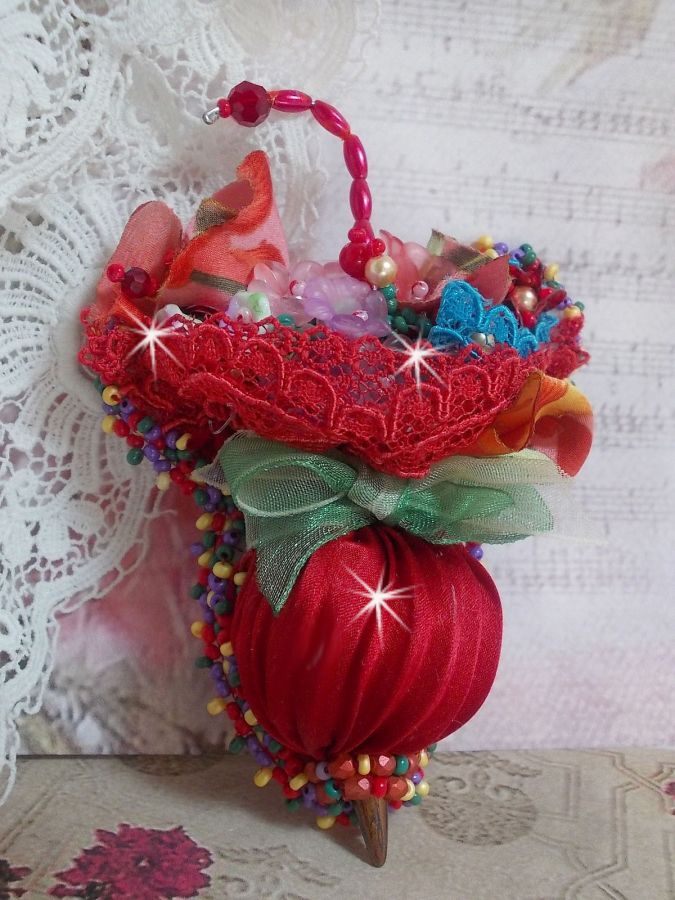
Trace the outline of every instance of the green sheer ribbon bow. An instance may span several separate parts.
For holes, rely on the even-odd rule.
[[[280,612],[300,572],[311,555],[324,544],[354,530],[378,522],[397,527],[436,545],[469,541],[498,543],[515,541],[533,533],[551,531],[554,519],[540,489],[566,480],[557,467],[546,455],[531,450],[488,458],[452,456],[434,465],[424,479],[404,479],[377,471],[359,461],[337,453],[329,455],[304,452],[247,432],[238,432],[224,444],[215,463],[197,473],[203,481],[228,490],[245,517],[247,546],[257,551],[257,580],[275,612]]]

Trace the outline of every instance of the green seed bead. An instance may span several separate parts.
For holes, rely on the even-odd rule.
[[[216,533],[212,531],[208,531],[203,534],[202,542],[203,546],[208,549],[214,546],[216,539]]]
[[[574,304],[576,307],[582,311],[584,311],[585,307],[585,304],[579,301],[576,301]]]
[[[194,490],[193,497],[196,504],[201,507],[205,505],[208,500],[208,496],[205,490],[201,489]]]
[[[430,754],[435,752],[437,748],[438,744],[436,743],[431,743],[427,748],[427,752]]]
[[[395,775],[404,775],[408,771],[409,765],[409,759],[405,756],[396,756],[396,762],[394,772]]]
[[[394,319],[393,315],[389,314],[387,317],[388,325],[391,327],[393,327],[393,323]]]
[[[245,528],[245,523],[243,519],[238,519],[233,522],[231,526],[231,530],[239,531],[243,531]]]
[[[211,668],[213,662],[207,657],[203,656],[199,657],[195,660],[195,666],[200,669],[204,668]]]
[[[233,606],[232,602],[228,600],[219,601],[215,606],[214,610],[217,615],[226,615],[231,613]]]
[[[234,549],[229,545],[224,545],[224,544],[217,548],[215,555],[219,561],[231,561],[234,557]]]
[[[533,248],[530,244],[526,243],[522,244],[521,244],[519,249],[525,254],[534,252]]]
[[[151,418],[146,416],[139,421],[137,425],[137,430],[140,434],[144,434],[148,432],[154,426],[154,422]]]
[[[176,451],[178,460],[188,460],[192,458],[192,451],[185,449],[187,450],[182,450]]]
[[[203,586],[199,584],[194,584],[190,589],[190,595],[193,599],[197,599],[203,594],[205,590]]]
[[[398,315],[399,316],[394,317],[393,324],[394,329],[400,333],[407,334],[409,330],[408,324],[402,316]]]
[[[388,301],[396,298],[397,294],[396,286],[393,282],[379,289],[383,295]]]
[[[241,683],[239,674],[236,672],[229,675],[229,682],[232,687],[238,687]]]
[[[411,325],[415,325],[418,321],[418,317],[417,313],[412,309],[407,307],[402,310],[402,316],[407,323]]]
[[[298,798],[291,798],[286,801],[286,805],[289,810],[294,811],[298,809],[302,806],[302,802],[301,798],[297,797]]]
[[[139,448],[131,448],[127,453],[126,458],[128,463],[132,465],[137,465],[141,463],[144,457],[143,451]]]
[[[163,452],[166,459],[174,463],[178,458],[177,453],[179,452],[174,449],[170,448],[166,448]]]
[[[329,779],[323,783],[324,789],[328,797],[332,799],[338,799],[341,795],[340,790],[336,786],[333,779]]]
[[[408,802],[413,805],[419,805],[422,801],[423,798],[419,795],[415,794]]]
[[[268,748],[272,753],[276,753],[282,749],[282,744],[278,742],[274,739],[270,739],[268,744]]]
[[[387,300],[387,310],[390,315],[394,315],[398,309],[398,303],[395,297]]]
[[[342,802],[338,803],[335,803],[328,806],[326,811],[327,815],[332,816],[337,816],[343,811]]]
[[[218,624],[217,622],[213,624],[214,635],[215,633],[216,635],[220,632],[221,628],[220,624]]]
[[[282,314],[277,317],[280,324],[291,327],[294,327],[296,323],[293,317],[289,314]]]
[[[236,754],[240,753],[244,749],[245,745],[245,740],[242,736],[238,735],[233,738],[228,747],[229,752]]]

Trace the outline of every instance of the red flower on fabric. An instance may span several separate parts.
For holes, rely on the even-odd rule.
[[[72,868],[54,874],[61,882],[50,889],[49,894],[56,897],[78,897],[87,900],[163,900],[167,898],[185,898],[198,896],[198,891],[210,884],[210,877],[202,871],[213,862],[210,852],[196,844],[180,826],[167,831],[120,824],[116,833],[104,830],[96,830],[97,845],[86,849],[75,859]]]
[[[27,867],[12,867],[7,859],[0,857],[0,900],[11,900],[12,897],[21,897],[27,893],[26,889],[21,888],[16,886],[12,888],[12,883],[18,882],[29,875],[32,870]]]

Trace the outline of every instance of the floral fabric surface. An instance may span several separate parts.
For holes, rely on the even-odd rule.
[[[458,900],[671,900],[675,895],[675,752],[648,750],[626,752],[598,751],[440,753],[429,766],[431,793],[419,808],[390,814],[388,861],[384,869],[373,869],[364,862],[364,849],[357,829],[336,827],[327,833],[315,829],[303,813],[285,810],[276,791],[257,790],[251,783],[252,762],[244,758],[220,757],[47,758],[22,760],[17,788],[4,811],[0,832],[0,897],[159,900],[167,898],[249,898],[259,900],[326,900],[359,896],[405,900],[410,897],[451,898]]]

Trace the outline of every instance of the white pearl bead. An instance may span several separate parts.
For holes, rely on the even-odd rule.
[[[531,287],[522,285],[515,288],[513,294],[515,302],[518,307],[529,311],[533,311],[537,305],[538,299],[536,292]]]
[[[376,287],[383,287],[393,282],[397,273],[397,265],[390,256],[384,254],[380,256],[371,258],[367,263],[365,267],[365,275],[370,284]]]

